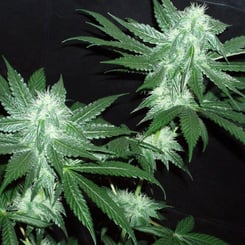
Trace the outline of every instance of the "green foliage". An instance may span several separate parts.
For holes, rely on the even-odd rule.
[[[109,147],[110,138],[118,137],[122,139],[131,136],[132,132],[124,125],[117,127],[104,120],[100,117],[103,111],[109,107],[120,95],[106,97],[86,105],[78,103],[70,109],[66,104],[66,91],[64,87],[62,77],[46,91],[46,81],[43,69],[39,69],[32,75],[26,84],[23,79],[12,67],[5,59],[8,72],[6,81],[2,76],[0,80],[1,93],[0,100],[8,115],[0,117],[0,154],[10,154],[10,158],[6,165],[1,165],[0,208],[0,222],[2,233],[2,244],[16,244],[22,240],[25,245],[32,241],[38,244],[58,244],[48,233],[47,228],[57,226],[68,236],[64,221],[65,210],[61,199],[67,202],[74,214],[90,233],[95,244],[96,240],[92,217],[86,200],[87,196],[111,219],[128,234],[136,244],[136,238],[124,214],[103,188],[87,178],[93,174],[109,176],[120,176],[137,179],[143,179],[162,187],[152,175],[141,169],[128,163],[128,156],[135,155],[130,148],[122,154],[118,154],[120,146]],[[15,233],[15,227],[21,230],[22,237],[20,239]],[[104,139],[104,143],[97,144],[97,139]],[[40,231],[45,231],[45,235],[38,235]]]
[[[204,122],[200,117],[206,117],[220,126],[243,142],[243,130],[233,122],[233,115],[244,111],[237,101],[237,96],[243,97],[244,81],[233,76],[228,72],[244,72],[244,62],[236,62],[227,60],[231,57],[245,52],[245,36],[235,37],[222,44],[216,36],[225,31],[228,26],[220,21],[212,18],[205,13],[205,7],[193,4],[182,11],[176,9],[170,0],[153,0],[154,14],[158,27],[154,28],[146,24],[139,23],[135,20],[129,19],[124,20],[109,14],[113,20],[125,28],[125,32],[118,28],[112,21],[101,15],[88,11],[83,11],[99,23],[92,25],[110,37],[109,41],[92,37],[76,37],[67,40],[88,42],[94,45],[109,47],[121,56],[116,59],[102,62],[121,66],[133,71],[141,72],[146,75],[144,82],[136,91],[146,91],[148,95],[137,108],[137,111],[145,107],[149,110],[142,122],[148,120],[153,120],[146,133],[151,134],[170,124],[173,120],[180,128],[189,148],[189,160],[191,160],[193,151],[200,137],[206,147],[208,136]],[[202,107],[205,102],[204,98],[210,90],[216,92],[210,102],[223,104],[220,108],[216,108],[215,113],[204,113]],[[222,107],[227,104],[227,100],[232,114],[229,118],[222,113]],[[239,115],[244,122],[244,114]],[[180,121],[175,120],[180,117]],[[133,47],[138,44],[137,48]]]
[[[86,105],[76,101],[71,107],[66,104],[66,93],[62,77],[47,90],[44,70],[40,69],[33,73],[26,84],[19,73],[4,59],[7,69],[7,78],[0,76],[0,101],[7,114],[0,117],[0,154],[9,155],[7,162],[0,165],[0,225],[2,244],[39,244],[79,244],[76,240],[68,236],[64,219],[66,215],[64,202],[66,202],[76,217],[91,235],[93,242],[97,243],[97,233],[90,203],[94,204],[114,222],[122,232],[116,243],[109,235],[108,228],[102,228],[101,241],[108,245],[122,244],[129,245],[135,244],[144,245],[145,241],[138,241],[134,230],[151,234],[155,240],[154,244],[180,244],[225,245],[226,243],[210,235],[193,232],[194,220],[191,216],[179,221],[174,231],[157,223],[162,218],[160,210],[169,207],[164,203],[153,200],[142,192],[144,180],[163,189],[154,175],[159,160],[168,170],[171,163],[191,175],[180,154],[183,148],[177,140],[179,135],[183,136],[188,146],[189,161],[198,142],[202,140],[204,150],[208,143],[208,132],[203,118],[211,120],[245,144],[244,123],[244,79],[240,74],[245,71],[245,62],[229,60],[233,56],[245,53],[245,36],[233,38],[222,44],[216,36],[226,30],[227,25],[205,14],[205,7],[193,4],[182,11],[177,10],[170,0],[153,0],[153,7],[157,28],[130,19],[124,20],[110,14],[112,21],[93,11],[79,10],[95,19],[96,23],[88,23],[107,35],[109,39],[85,36],[71,38],[65,41],[79,41],[86,42],[93,46],[104,46],[110,48],[120,56],[103,62],[123,67],[127,71],[145,74],[145,80],[136,91],[145,91],[146,97],[135,110],[148,109],[146,114],[140,123],[149,123],[142,133],[133,132],[124,125],[116,126],[104,120],[101,116],[121,95],[113,95],[99,99]],[[118,189],[112,181],[115,177],[128,179],[132,179],[131,184],[136,184],[135,191]],[[52,229],[56,225],[64,234],[64,239],[60,242],[52,237]],[[100,182],[102,178],[106,178],[106,182]],[[239,71],[238,76],[231,76]],[[120,29],[117,24],[125,29]]]
[[[144,226],[136,228],[138,229],[138,230],[143,232],[152,234],[158,237],[158,238],[154,243],[154,245],[166,244],[171,245],[177,245],[175,244],[183,245],[187,245],[191,244],[196,245],[200,244],[205,245],[211,245],[215,244],[220,245],[228,245],[227,243],[217,238],[207,234],[199,233],[192,232],[192,231],[194,227],[194,220],[192,216],[189,216],[179,221],[176,227],[175,231],[174,231],[162,226],[157,227],[151,226]]]
[[[14,228],[13,223],[8,219],[10,218],[5,217],[1,219],[1,220],[2,235],[3,245],[16,245],[18,243]]]

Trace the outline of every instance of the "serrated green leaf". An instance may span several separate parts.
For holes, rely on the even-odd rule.
[[[168,152],[168,156],[170,157],[169,161],[173,164],[181,169],[187,173],[188,173],[191,178],[191,175],[185,164],[185,163],[180,155],[173,151],[172,152]]]
[[[98,46],[104,46],[109,47],[126,50],[136,53],[141,53],[139,54],[145,53],[141,51],[143,50],[138,51],[140,50],[135,49],[135,43],[129,42],[125,43],[127,42],[112,41],[108,41],[98,38],[87,36],[80,36],[71,38],[65,40],[66,42],[73,41],[78,41],[86,42],[90,43],[89,47]]]
[[[165,244],[172,245],[184,245],[182,244],[176,244],[173,237],[171,236],[166,235],[161,238],[155,241],[152,245],[161,245]]]
[[[16,103],[18,103],[12,95],[6,95],[8,96],[3,96],[0,98],[1,102],[2,105],[5,111],[10,115],[14,113],[19,114],[19,105]]]
[[[106,146],[108,150],[113,152],[119,157],[125,158],[126,157],[130,156],[132,153],[130,149],[130,142],[128,138],[126,137],[120,137],[113,139],[109,141],[106,145]]]
[[[132,22],[127,22],[115,16],[111,15],[113,19],[117,21],[120,24],[127,29],[132,33],[137,36],[142,40],[151,44],[157,44],[162,43],[167,40],[166,39],[165,35],[154,28],[148,25],[144,24],[137,23],[136,21]]]
[[[202,119],[199,118],[200,135],[201,138],[203,143],[203,150],[204,152],[206,148],[208,143],[208,132],[206,127]]]
[[[112,60],[106,61],[102,61],[102,63],[109,64],[124,66],[124,67],[139,71],[152,71],[154,68],[155,64],[152,63],[152,61],[148,55],[125,55],[125,56]]]
[[[9,87],[8,83],[4,77],[0,75],[0,101],[1,99],[1,98],[5,97],[5,98],[9,96],[11,96],[10,88]]]
[[[108,195],[106,191],[102,188],[101,188],[91,181],[87,179],[82,176],[75,173],[72,174],[82,190],[88,195],[103,212],[107,214],[109,218],[110,218],[118,225],[128,233],[129,235],[133,240],[135,244],[137,244],[135,236],[127,220],[122,211],[116,204]]]
[[[79,165],[70,167],[72,170],[77,171],[83,173],[87,173],[103,175],[116,176],[130,177],[143,179],[155,184],[161,188],[163,190],[161,185],[153,176],[142,170],[137,167],[131,165],[123,162],[115,161],[108,161],[98,164],[91,164],[93,163]]]
[[[169,237],[173,235],[173,231],[170,229],[166,227],[160,226],[162,227],[150,226],[142,226],[138,227],[134,227],[138,230],[142,232],[151,234],[158,237],[162,237],[166,236]]]
[[[229,90],[230,90],[242,96],[244,95],[236,88],[240,86],[240,81],[221,71],[213,69],[212,67],[206,66],[202,66],[201,68],[204,73],[219,89],[223,92],[232,100],[233,100],[229,92]]]
[[[217,35],[220,34],[226,30],[229,25],[222,22],[218,20],[214,19],[211,19],[210,17],[209,22],[210,26],[212,26],[212,32]]]
[[[8,219],[10,218],[4,217],[2,220],[2,244],[5,245],[14,245],[18,244],[18,242],[16,234],[14,228],[14,224]]]
[[[154,14],[157,22],[160,28],[163,32],[165,32],[171,28],[172,26],[173,28],[174,21],[176,21],[177,14],[177,10],[169,0],[164,1],[163,0],[161,5],[158,0],[153,0],[153,4]]]
[[[88,24],[90,24],[103,32],[113,38],[117,40],[126,45],[127,43],[132,47],[130,51],[141,53],[145,53],[148,51],[150,51],[150,48],[143,44],[132,38],[127,35],[122,31],[115,25],[113,23],[103,16],[97,13],[91,11],[83,10],[82,9],[78,11],[80,11],[90,15],[91,16],[97,20],[97,22],[101,25],[97,25],[90,23]]]
[[[164,78],[166,73],[165,70],[166,70],[164,66],[158,66],[154,71],[149,73],[146,77],[143,84],[137,89],[137,93],[138,92],[142,90],[148,89],[152,89],[160,85]]]
[[[38,207],[48,218],[48,219],[53,221],[55,225],[57,225],[64,233],[67,237],[67,232],[65,224],[63,218],[61,214],[61,212],[57,212],[53,206],[49,207],[49,206],[42,203],[41,202],[38,206]]]
[[[0,142],[0,154],[10,154],[15,153],[22,152],[28,149],[27,148],[27,147],[23,145],[18,143],[19,144],[12,144],[4,143]]]
[[[62,137],[64,138],[59,138],[54,140],[53,142],[53,146],[56,151],[61,154],[65,156],[72,157],[78,157],[78,156],[86,158],[93,160],[95,160],[97,159],[94,155],[87,151],[87,149],[83,148],[88,146],[82,144],[82,143],[71,137]]]
[[[65,102],[66,98],[66,90],[65,90],[62,76],[60,76],[59,80],[52,86],[51,90],[50,90],[52,94],[53,94],[57,97],[61,99],[62,99],[63,102]]]
[[[32,99],[32,96],[27,86],[24,82],[23,78],[14,70],[5,58],[4,59],[7,69],[8,73],[8,77],[9,85],[13,95],[15,98],[19,103],[19,105],[26,107],[29,105]]]
[[[225,52],[227,57],[234,55],[236,55],[241,54],[245,52],[245,36],[238,36],[226,41],[223,46]]]
[[[3,154],[10,154],[15,152],[22,151],[27,148],[27,147],[21,144],[19,138],[12,134],[10,134],[0,133],[0,153]]]
[[[233,56],[245,53],[245,36],[238,36],[226,41],[223,45],[223,49],[226,56],[227,57]],[[209,55],[212,59],[217,60],[217,59],[221,59],[224,57],[214,52]]]
[[[199,101],[201,101],[203,96],[204,89],[203,78],[201,71],[195,67],[192,67],[191,72],[191,74],[189,79],[188,84],[193,92],[197,97]]]
[[[63,180],[64,196],[71,209],[77,217],[82,223],[89,231],[92,237],[95,244],[96,244],[96,239],[94,230],[93,226],[93,222],[86,202],[81,192],[78,187],[77,181],[73,178],[73,174],[67,170],[64,171]]]
[[[181,130],[185,139],[188,144],[189,152],[189,162],[192,158],[193,150],[197,143],[198,139],[200,135],[200,131],[199,118],[197,114],[194,110],[185,108],[187,109],[183,109],[183,110],[179,116],[180,118],[180,122]]]
[[[177,10],[176,8],[171,1],[172,0],[161,0],[162,4],[163,7],[167,10],[169,14],[172,14],[178,11]]]
[[[183,235],[183,238],[189,242],[191,242],[191,244],[196,245],[202,244],[203,245],[227,245],[229,244],[225,242],[220,239],[210,235],[199,233],[189,233],[185,235]]]
[[[195,224],[194,219],[192,216],[189,216],[179,221],[176,227],[175,232],[176,233],[180,234],[184,234],[188,233],[193,230]]]
[[[124,135],[128,135],[132,132],[126,127],[117,127],[113,125],[109,124],[96,124],[90,123],[92,124],[88,124],[83,127],[85,137],[89,139],[98,139],[107,138],[115,136]]]
[[[65,126],[65,130],[66,134],[72,137],[79,139],[83,141],[87,141],[87,140],[84,134],[84,129],[79,125],[78,124],[78,123],[70,121],[68,121]]]
[[[204,103],[202,104],[202,108],[203,108],[207,111],[214,113],[220,116],[230,120],[234,122],[236,122],[240,124],[244,124],[245,122],[245,117],[244,113],[235,111],[231,108],[225,104],[222,105],[222,104],[217,101],[215,101],[214,100],[213,105],[210,103]]]
[[[2,117],[4,118],[0,118],[0,131],[9,132],[16,132],[24,129],[25,127],[26,129],[26,123],[30,122],[27,120],[18,119],[11,117]]]
[[[183,107],[181,106],[175,106],[171,108],[165,111],[164,111],[157,113],[153,119],[153,120],[145,134],[147,136],[153,133],[154,133],[162,128],[168,124],[183,111]]]
[[[123,40],[124,39],[126,35],[114,24],[105,17],[104,16],[100,14],[95,12],[82,9],[77,10],[80,12],[83,12],[91,16],[96,19],[97,22],[101,25],[99,29],[108,35],[109,35],[115,39],[119,40]]]
[[[1,191],[2,190],[9,184],[13,181],[21,177],[27,173],[30,169],[34,163],[36,163],[37,160],[35,154],[31,151],[25,151],[27,152],[20,153],[16,153],[13,155],[8,163],[3,183],[1,187]]]
[[[41,221],[39,217],[34,217],[27,215],[29,214],[19,213],[14,213],[9,215],[9,218],[15,221],[30,225],[35,227],[42,228],[46,228],[51,225],[51,224],[42,220]]]
[[[206,38],[208,42],[211,47],[211,49],[217,52],[221,55],[224,57],[222,58],[226,58],[225,52],[223,46],[223,45],[218,38],[214,35],[210,33],[209,32],[206,36]]]
[[[46,87],[46,79],[45,75],[44,70],[43,68],[40,68],[32,74],[28,81],[28,86],[30,90],[30,92],[34,95],[36,95],[37,92],[44,92]]]
[[[244,144],[245,144],[245,133],[243,129],[243,128],[237,126],[237,125],[222,117],[213,112],[207,111],[202,109],[200,112],[202,113],[202,115],[219,125],[219,126],[223,128],[227,131],[232,135],[234,136]]]
[[[76,109],[73,113],[72,120],[78,123],[82,123],[82,124],[92,120],[93,119],[97,117],[107,108],[117,99],[123,95],[112,95],[114,96],[110,96],[99,99],[93,102],[82,108]]]
[[[235,62],[228,62],[230,63],[224,62],[215,62],[213,65],[214,68],[219,70],[226,71],[241,72],[245,72],[245,62],[237,62],[233,61]]]

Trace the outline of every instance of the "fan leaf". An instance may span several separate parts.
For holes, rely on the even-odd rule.
[[[0,118],[0,130],[6,132],[16,132],[24,129],[25,127],[26,129],[26,123],[28,123],[28,120],[18,119],[17,119],[10,117],[2,117],[4,118]]]
[[[168,237],[173,235],[173,231],[170,229],[166,227],[160,226],[162,227],[148,226],[139,226],[141,227],[136,227],[136,229],[142,232],[151,234],[155,236],[160,237],[168,236]]]
[[[221,240],[220,239],[210,235],[199,233],[189,233],[185,235],[183,235],[183,239],[191,243],[192,244],[213,245],[227,245],[229,244]]]
[[[240,81],[221,71],[213,69],[212,67],[208,66],[202,66],[201,68],[204,73],[219,89],[223,92],[232,100],[232,98],[229,92],[229,90],[230,90],[242,96],[245,96],[236,88],[239,87],[241,83]]]
[[[15,153],[11,158],[7,166],[3,184],[2,183],[1,190],[2,190],[9,184],[13,181],[25,175],[30,169],[35,162],[37,162],[36,155],[31,151],[27,151],[25,152],[19,153]]]
[[[239,140],[244,144],[245,144],[245,133],[243,129],[243,128],[237,126],[237,125],[222,117],[213,112],[208,111],[204,110],[201,110],[201,112],[203,115],[204,116],[217,124],[221,127],[222,127],[232,135]]]
[[[237,62],[233,61],[235,62],[228,62],[230,63],[222,62],[218,62],[214,63],[213,67],[216,69],[224,71],[237,72],[245,72],[245,62]]]
[[[14,227],[14,225],[10,220],[8,217],[4,217],[3,219],[2,217],[2,244],[5,245],[14,245],[18,244],[18,242]]]
[[[151,71],[153,70],[155,65],[152,61],[148,55],[126,55],[124,56],[119,58],[113,59],[115,60],[104,61],[101,63],[110,64],[119,65],[128,68],[139,71]]]
[[[171,2],[172,1],[166,0],[162,1],[162,4],[160,4],[158,0],[153,0],[153,2],[154,14],[157,22],[161,30],[164,32],[168,31],[173,25],[176,20],[177,15],[177,11],[176,9]]]
[[[204,152],[206,148],[208,143],[208,138],[209,138],[207,129],[202,119],[200,118],[199,118],[200,134],[201,140],[202,138],[203,146],[203,150]]]
[[[203,77],[201,71],[195,67],[192,68],[192,69],[190,78],[188,84],[193,92],[197,97],[199,101],[201,101],[203,96],[204,88],[203,81]]]
[[[26,107],[30,104],[32,97],[32,96],[27,86],[23,81],[23,79],[12,67],[4,57],[4,59],[7,69],[8,73],[8,77],[9,85],[13,95],[17,101],[18,101],[20,106],[25,107]]]
[[[171,108],[165,111],[164,111],[157,113],[149,127],[146,133],[146,137],[147,136],[151,134],[154,133],[162,128],[168,124],[176,117],[182,112],[183,108],[182,106],[175,106]]]
[[[149,73],[146,77],[143,84],[137,89],[137,92],[142,91],[140,90],[150,89],[154,88],[160,85],[160,84],[163,80],[165,76],[165,67],[163,66],[158,66],[154,71]]]
[[[15,214],[11,214],[10,213],[9,218],[15,221],[30,225],[35,227],[42,228],[46,228],[51,225],[49,224],[51,223],[46,222],[42,220],[41,221],[39,217],[34,217],[26,215],[28,214],[17,213],[13,213]]]
[[[64,137],[57,139],[56,138],[53,142],[53,146],[56,151],[64,156],[72,157],[78,157],[78,156],[94,160],[98,159],[92,154],[84,148],[87,145],[83,145],[83,143],[71,137],[66,136],[68,137]]]
[[[185,139],[188,144],[189,152],[189,161],[191,161],[194,147],[196,146],[198,139],[200,135],[200,131],[199,118],[197,114],[194,110],[188,108],[184,108],[180,115],[180,124],[183,135]]]
[[[64,196],[71,209],[77,217],[82,223],[89,231],[92,237],[95,244],[96,244],[96,240],[95,233],[94,231],[92,218],[86,202],[80,190],[79,189],[78,184],[74,178],[73,174],[68,170],[64,170],[63,180]]]
[[[99,99],[92,103],[88,104],[88,105],[78,109],[74,110],[72,120],[78,123],[84,123],[90,121],[98,116],[108,107],[116,100],[123,95],[112,95],[114,96],[110,96],[103,98]]]
[[[65,102],[66,96],[66,90],[65,90],[62,76],[60,76],[59,80],[53,85],[51,89],[51,93],[55,95],[56,97],[60,99],[64,102]]]
[[[95,124],[91,123],[93,124],[87,124],[87,125],[83,127],[85,137],[89,139],[96,139],[107,138],[115,136],[124,135],[128,135],[132,132],[126,127],[117,127],[113,125],[109,124]]]
[[[193,230],[195,224],[194,219],[192,216],[189,216],[179,221],[176,227],[175,232],[176,233],[181,234],[185,234]]]
[[[238,36],[240,37],[236,37],[229,40],[224,43],[223,47],[227,57],[232,55],[236,55],[241,54],[245,52],[245,36]]]
[[[77,171],[81,173],[87,173],[103,175],[116,176],[130,177],[143,179],[148,181],[157,185],[162,189],[161,185],[153,176],[142,170],[137,167],[131,165],[123,162],[115,161],[108,161],[98,164],[91,164],[93,163],[79,165],[70,167],[72,170]]]
[[[109,218],[110,218],[118,225],[128,233],[129,235],[133,240],[135,244],[137,244],[135,236],[127,220],[122,211],[116,204],[108,195],[106,191],[98,186],[96,184],[80,175],[73,173],[72,175],[79,185],[82,190],[88,195],[103,212],[107,214]]]
[[[34,95],[36,95],[37,92],[44,92],[46,87],[46,79],[45,75],[44,70],[43,68],[40,68],[32,74],[28,81],[28,86],[30,90],[30,92]]]
[[[98,29],[116,40],[120,41],[120,42],[126,44],[124,45],[129,44],[129,48],[131,45],[131,51],[133,52],[144,53],[150,50],[150,48],[127,35],[122,31],[115,25],[113,23],[103,16],[95,12],[81,9],[79,11],[83,12],[87,14],[96,19],[96,21],[101,25],[97,25],[90,23],[88,24],[90,24]]]
[[[132,33],[137,36],[145,42],[147,42],[151,44],[158,44],[163,42],[166,41],[166,38],[164,34],[158,31],[154,28],[150,26],[145,24],[141,24],[134,21],[135,22],[127,22],[115,16],[111,15],[113,18],[115,20],[120,24],[127,29]]]
[[[9,98],[7,97],[12,95],[11,94],[10,89],[8,83],[4,77],[0,75],[0,100],[2,100],[2,98]]]

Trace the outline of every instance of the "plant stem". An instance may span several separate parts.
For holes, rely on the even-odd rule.
[[[115,187],[110,178],[109,177],[110,187],[114,195],[118,195],[117,194]]]
[[[20,227],[20,230],[25,240],[27,245],[31,245],[31,243],[29,239],[27,237],[25,231],[23,227]]]
[[[138,196],[140,193],[141,192],[143,183],[143,179],[140,179],[135,191],[135,196]]]
[[[120,237],[120,241],[119,241],[118,245],[123,245],[125,240],[126,235],[126,231],[123,229],[122,229]]]
[[[150,219],[150,223],[154,226],[158,227],[162,227],[162,225]]]

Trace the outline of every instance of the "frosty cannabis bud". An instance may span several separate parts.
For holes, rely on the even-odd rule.
[[[132,227],[137,226],[148,225],[152,217],[153,218],[159,219],[160,217],[158,211],[166,207],[166,205],[162,204],[150,199],[149,197],[143,194],[135,195],[136,194],[127,190],[118,190],[115,194],[111,192],[109,192],[109,193],[112,198],[118,205],[118,206],[122,208],[129,222]]]
[[[181,145],[177,142],[176,138],[177,136],[176,132],[175,132],[168,127],[164,127],[159,131],[144,138],[143,136],[143,142],[147,143],[155,147],[160,150],[158,152],[153,150],[147,149],[142,149],[142,153],[146,158],[149,162],[154,162],[154,160],[160,160],[164,163],[167,168],[169,168],[169,162],[170,162],[177,165],[178,167],[183,168],[184,164],[184,163],[181,158],[177,153],[177,151],[181,151],[182,149]]]
[[[46,90],[46,81],[43,69],[36,71],[26,83],[5,59],[7,70],[7,78],[0,76],[0,102],[7,116],[0,116],[0,154],[6,154],[10,157],[7,162],[0,165],[0,226],[2,243],[7,245],[26,244],[58,244],[49,232],[55,224],[67,235],[65,224],[63,220],[64,212],[63,200],[67,203],[74,214],[90,233],[95,245],[97,240],[92,217],[88,206],[87,197],[99,207],[121,230],[120,244],[138,244],[133,230],[135,229],[152,234],[156,240],[154,244],[185,243],[226,245],[227,244],[212,236],[192,232],[194,221],[192,217],[181,220],[174,231],[158,224],[153,219],[160,219],[159,210],[167,206],[152,200],[141,192],[142,186],[144,180],[162,187],[154,177],[155,161],[161,160],[167,168],[170,162],[185,170],[187,169],[178,153],[182,148],[175,138],[182,133],[188,145],[190,160],[194,149],[200,137],[206,147],[208,140],[207,130],[202,117],[212,120],[245,144],[245,135],[241,126],[245,123],[242,104],[244,100],[242,79],[231,76],[229,72],[245,72],[244,63],[228,60],[231,56],[245,53],[245,36],[237,37],[222,44],[216,36],[225,30],[228,26],[205,14],[205,7],[194,4],[182,11],[177,10],[169,0],[153,0],[154,14],[158,25],[157,29],[145,24],[141,24],[132,19],[123,20],[111,15],[115,22],[123,26],[126,32],[122,31],[112,22],[101,15],[87,10],[81,10],[94,18],[99,24],[91,24],[109,36],[106,40],[85,36],[72,39],[88,42],[92,44],[111,47],[120,57],[107,63],[123,66],[126,71],[136,71],[146,76],[144,82],[137,91],[145,91],[147,96],[135,110],[139,110],[146,107],[148,111],[142,122],[150,122],[146,131],[131,138],[132,132],[125,126],[116,127],[101,118],[101,113],[120,96],[109,96],[86,105],[75,103],[69,108],[66,104],[66,92],[61,79],[55,84]],[[110,179],[107,180],[114,192],[106,191],[105,187],[96,183],[98,178],[91,178],[91,175],[108,176],[117,176],[131,178],[138,184],[135,193],[124,190],[117,191]],[[104,233],[100,238],[107,244],[117,244]]]
[[[152,120],[146,134],[149,135],[160,130],[174,121],[179,127],[188,145],[189,151],[189,159],[191,161],[193,150],[200,138],[206,148],[208,140],[208,133],[202,117],[211,120],[226,130],[245,144],[245,134],[241,126],[245,121],[244,116],[240,113],[243,111],[240,100],[244,97],[242,90],[245,85],[236,77],[232,77],[228,72],[241,72],[245,71],[243,62],[228,61],[230,56],[245,53],[244,45],[245,41],[244,36],[231,39],[222,44],[216,36],[224,31],[229,26],[205,14],[205,6],[193,4],[182,11],[176,9],[170,0],[153,0],[154,13],[158,28],[154,28],[146,24],[139,23],[132,19],[123,20],[112,15],[113,20],[125,28],[128,32],[124,32],[108,19],[97,13],[85,10],[80,10],[97,20],[98,24],[91,24],[109,36],[110,40],[86,36],[75,37],[67,40],[75,40],[87,42],[94,45],[111,47],[120,57],[103,63],[119,65],[124,67],[126,71],[135,71],[145,75],[145,80],[137,91],[146,91],[148,96],[142,102],[136,110],[146,107],[149,111],[143,121]]]
[[[96,245],[96,240],[92,218],[83,193],[90,197],[93,202],[119,226],[136,242],[135,234],[122,211],[102,187],[87,178],[87,174],[109,175],[135,178],[138,177],[143,180],[147,180],[159,186],[161,185],[152,175],[121,160],[128,157],[128,151],[121,155],[117,155],[119,145],[109,149],[107,144],[96,144],[96,140],[119,136],[124,139],[132,133],[126,126],[117,127],[102,119],[100,114],[117,99],[119,95],[105,97],[86,105],[75,103],[70,109],[66,104],[66,93],[62,79],[46,90],[46,81],[43,69],[36,71],[27,82],[13,69],[9,63],[5,60],[7,68],[7,80],[0,75],[0,101],[6,111],[7,115],[0,118],[0,154],[10,154],[9,162],[1,166],[0,178],[2,183],[0,189],[0,227],[3,231],[3,243],[14,245],[18,243],[14,227],[24,223],[27,228],[19,227],[26,244],[39,244],[41,240],[56,243],[50,235],[46,234],[46,228],[52,225],[58,226],[67,234],[65,224],[63,220],[64,208],[59,199],[64,198],[81,223],[88,229]],[[39,241],[34,233],[39,233]],[[111,142],[107,139],[106,143]],[[12,183],[15,188],[10,185]]]

